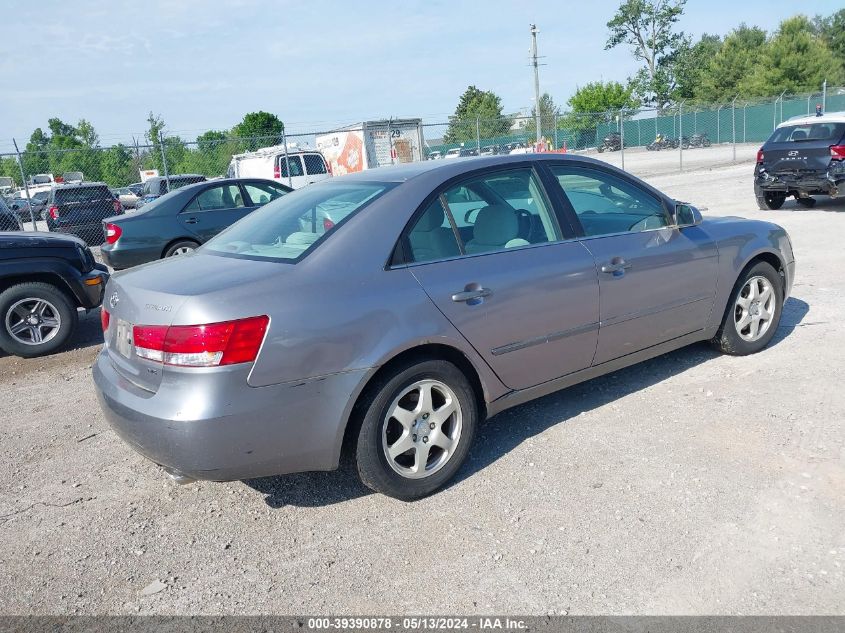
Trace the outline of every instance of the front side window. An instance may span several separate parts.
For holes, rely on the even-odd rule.
[[[287,193],[287,190],[267,183],[245,183],[244,187],[253,204],[257,206],[265,204]]]
[[[394,185],[387,183],[334,183],[326,186],[313,186],[301,189],[278,198],[260,208],[221,233],[206,244],[204,250],[226,255],[251,259],[270,260],[294,263],[322,244],[338,229],[338,225],[382,195]]]
[[[224,186],[212,187],[200,193],[186,209],[192,211],[208,211],[225,209],[240,208],[245,206],[238,185],[226,185]]]
[[[580,223],[586,236],[596,236],[656,229],[669,226],[669,219],[660,200],[644,190],[627,181],[608,173],[592,169],[555,165],[550,168],[562,188]]]
[[[280,174],[282,178],[288,178],[288,164],[290,167],[290,177],[296,177],[304,175],[302,163],[299,156],[288,156],[287,158],[283,155],[278,158],[280,169]]]

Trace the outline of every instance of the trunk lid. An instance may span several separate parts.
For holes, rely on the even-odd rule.
[[[811,172],[823,175],[828,169],[831,159],[831,146],[841,144],[845,131],[845,123],[834,121],[816,120],[812,119],[778,127],[763,147],[763,167],[773,175],[790,174],[806,174]]]
[[[231,308],[226,306],[227,291],[268,277],[272,273],[282,273],[294,267],[270,262],[260,262],[206,254],[198,252],[152,263],[113,275],[106,289],[103,306],[109,314],[109,324],[104,336],[107,353],[116,371],[129,382],[146,391],[155,393],[159,387],[166,367],[161,363],[140,357],[135,352],[133,326],[159,326],[207,324],[230,319]]]

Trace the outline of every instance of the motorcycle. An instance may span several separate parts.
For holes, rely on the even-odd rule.
[[[606,151],[616,151],[620,150],[622,146],[621,137],[620,133],[611,133],[605,136],[601,144],[597,148],[599,153]]]
[[[697,132],[691,136],[689,140],[689,144],[691,148],[707,147],[711,147],[711,142],[706,133],[707,132]]]
[[[659,135],[655,140],[655,141],[645,147],[649,151],[659,151],[665,149],[669,149],[673,147],[672,143],[672,139],[668,139]]]

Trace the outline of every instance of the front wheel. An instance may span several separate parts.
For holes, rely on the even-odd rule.
[[[467,456],[478,421],[478,409],[472,387],[463,372],[449,361],[432,360],[407,365],[398,369],[373,389],[364,416],[357,440],[356,453],[357,468],[361,481],[373,490],[398,499],[409,501],[428,495],[442,486],[455,475]]]
[[[782,283],[779,273],[767,262],[759,262],[743,273],[733,291],[721,325],[716,335],[710,342],[723,353],[741,356],[759,352],[768,345],[776,331],[781,317],[784,297]]]
[[[0,293],[0,349],[10,354],[26,358],[34,357],[51,353],[65,344],[77,326],[78,318],[76,308],[62,291],[50,284],[39,282],[28,282],[13,286]]]

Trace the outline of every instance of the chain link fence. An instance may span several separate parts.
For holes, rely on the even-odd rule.
[[[823,95],[815,93],[754,100],[735,99],[727,103],[705,105],[682,102],[663,111],[643,109],[590,113],[558,112],[532,116],[452,119],[438,123],[409,118],[373,121],[340,128],[244,138],[210,131],[190,141],[173,134],[160,133],[154,138],[106,147],[34,148],[30,145],[20,151],[0,153],[0,193],[24,230],[59,231],[76,234],[94,247],[104,242],[103,220],[117,213],[132,213],[150,200],[188,182],[234,175],[271,178],[296,187],[328,175],[405,162],[532,152],[574,152],[592,155],[643,177],[755,160],[756,151],[778,124],[792,117],[812,114]],[[845,110],[845,88],[828,88],[826,111]],[[250,170],[238,169],[242,157],[270,157],[250,165]],[[76,187],[54,187],[58,182],[76,183]]]

